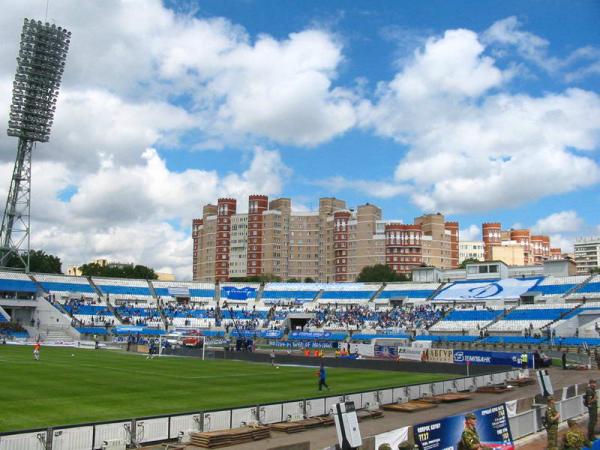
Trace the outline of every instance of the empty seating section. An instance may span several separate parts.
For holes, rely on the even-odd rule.
[[[119,299],[130,300],[141,299],[150,300],[153,298],[147,280],[119,279],[101,278],[93,277],[92,281],[104,295],[108,295],[112,299]]]
[[[458,309],[450,312],[444,319],[444,321],[473,321],[486,322],[493,321],[497,317],[504,311],[500,310],[490,310],[484,309],[468,310],[464,310]]]
[[[587,279],[587,276],[573,276],[569,277],[547,277],[541,281],[538,285],[530,289],[530,291],[541,292],[544,296],[555,295],[563,295]]]
[[[503,320],[514,320],[518,321],[529,320],[543,320],[552,321],[558,319],[563,314],[569,311],[572,307],[566,307],[560,308],[552,306],[548,306],[541,308],[527,308],[526,306],[522,306],[512,311],[505,316]]]
[[[446,342],[456,342],[460,343],[465,342],[475,342],[480,338],[476,336],[448,335],[449,336],[432,335],[421,335],[416,337],[416,340],[421,341]]]
[[[581,307],[571,311],[562,317],[563,320],[567,320],[572,318],[578,315],[583,313],[596,312],[600,314],[600,304],[596,303],[587,303]]]
[[[211,283],[187,282],[171,282],[151,281],[151,283],[154,288],[156,295],[166,302],[174,301],[178,298],[187,299],[189,298],[191,301],[206,302],[212,302],[215,297],[215,285]]]
[[[577,298],[582,299],[583,297],[590,298],[600,298],[600,275],[595,275],[590,281],[578,289],[568,297],[571,298]]]
[[[108,330],[104,327],[95,327],[89,326],[91,327],[76,327],[77,331],[78,331],[82,334],[95,335],[100,335],[100,336],[108,334]]]
[[[35,294],[39,290],[35,283],[25,274],[14,272],[0,272],[0,292],[11,293],[15,292],[20,293]]]
[[[331,283],[329,284],[321,284],[322,294],[320,298],[321,301],[329,303],[343,303],[368,302],[374,295],[380,287],[376,285],[370,285],[359,283]]]
[[[267,283],[264,288],[262,295],[262,299],[265,304],[290,303],[304,303],[313,301],[320,291],[320,288],[314,283]]]
[[[48,292],[56,295],[60,297],[88,297],[98,295],[94,288],[90,285],[88,280],[84,277],[42,274],[35,274],[34,277],[39,284]]]
[[[401,333],[355,333],[351,336],[353,341],[365,341],[375,339],[410,339],[409,335]]]
[[[475,309],[457,309],[452,311],[442,320],[431,327],[431,332],[444,331],[444,332],[480,330],[492,322],[503,313],[503,310]]]
[[[600,346],[600,338],[585,338],[569,337],[564,338],[556,338],[555,341],[558,345],[573,346],[580,346],[586,344],[589,346]]]
[[[521,333],[525,330],[529,330],[529,332],[538,331],[543,327],[559,319],[573,308],[574,305],[559,304],[539,305],[523,305],[510,312],[501,320],[495,323],[487,329],[491,332],[517,332]]]
[[[428,299],[435,291],[439,287],[439,283],[407,283],[395,284],[391,283],[386,285],[383,291],[378,295],[377,299],[392,299],[396,298],[399,299],[405,298],[414,299]]]
[[[481,340],[480,343],[493,344],[530,344],[535,345],[544,342],[547,338],[539,338],[519,336],[488,336]]]

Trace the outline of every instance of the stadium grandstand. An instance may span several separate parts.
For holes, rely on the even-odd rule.
[[[447,342],[512,343],[575,342],[567,339],[600,339],[600,302],[593,303],[600,294],[600,276],[559,274],[514,277],[466,276],[462,279],[444,282],[442,278],[426,282],[380,283],[247,283],[223,282],[219,284],[179,281],[172,282],[38,274],[26,275],[3,271],[0,275],[1,321],[17,326],[30,335],[51,336],[59,327],[63,338],[75,339],[89,335],[113,336],[136,333],[168,333],[177,330],[191,330],[229,334],[273,332],[285,341],[292,332],[332,333],[345,332],[348,340],[375,339],[379,336],[407,336],[411,339]]]

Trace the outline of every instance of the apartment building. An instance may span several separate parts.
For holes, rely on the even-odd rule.
[[[586,237],[577,239],[574,245],[574,256],[578,274],[585,274],[589,273],[591,269],[596,269],[600,268],[600,236],[595,237]]]
[[[561,253],[560,249],[552,249],[550,243],[550,237],[543,235],[532,235],[530,229],[518,229],[502,230],[501,224],[496,222],[482,224],[482,236],[484,244],[484,256],[485,260],[494,260],[494,247],[505,247],[504,249],[500,248],[496,250],[496,258],[500,255],[510,255],[509,259],[520,260],[519,252],[512,250],[506,248],[515,245],[521,246],[523,251],[523,265],[541,265],[545,261],[549,259],[557,259]]]
[[[469,259],[475,259],[479,261],[485,261],[484,241],[460,241],[459,246],[459,264],[461,264],[464,260]]]
[[[377,264],[387,264],[398,273],[410,273],[413,267],[425,264],[443,268],[458,267],[459,257],[458,222],[446,222],[441,214],[429,214],[416,218],[413,225],[405,225],[400,221],[383,221],[381,208],[368,203],[349,210],[345,201],[331,197],[320,199],[318,212],[293,212],[290,198],[281,198],[270,201],[265,195],[251,195],[248,200],[248,213],[237,213],[236,199],[220,198],[215,205],[205,205],[201,219],[194,219],[192,225],[193,249],[193,278],[199,281],[222,281],[263,274],[272,274],[285,280],[310,278],[324,282],[354,281],[364,267]]]

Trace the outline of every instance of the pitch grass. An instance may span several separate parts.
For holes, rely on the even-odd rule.
[[[0,346],[0,431],[7,431],[183,412],[216,409],[313,397],[318,396],[316,368],[306,367],[281,366],[277,369],[268,364],[253,363],[228,360],[212,360],[202,361],[196,358],[164,357],[148,360],[144,356],[117,351],[42,347],[40,361],[33,361],[32,347],[10,346]],[[452,379],[452,375],[328,368],[328,381],[332,394]]]

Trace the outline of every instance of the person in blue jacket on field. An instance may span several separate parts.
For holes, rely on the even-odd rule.
[[[328,390],[330,389],[326,382],[326,371],[323,363],[322,361],[318,372],[319,380],[319,389],[321,392],[323,385]]]

